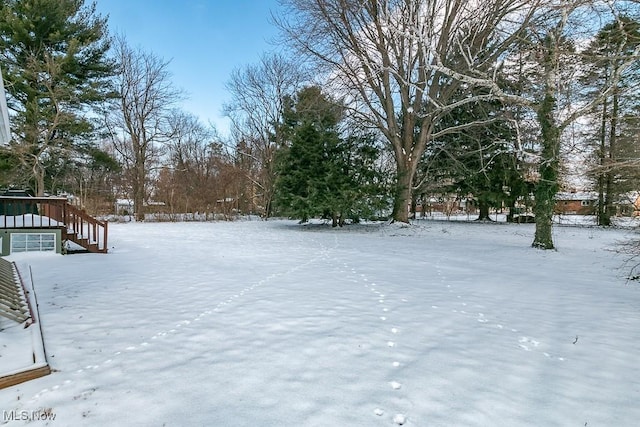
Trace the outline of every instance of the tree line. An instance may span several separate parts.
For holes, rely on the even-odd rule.
[[[132,198],[139,220],[151,202],[161,202],[169,213],[286,215],[304,220],[322,215],[338,226],[349,220],[385,218],[408,223],[413,207],[437,193],[473,197],[483,219],[492,207],[512,207],[523,198],[533,200],[536,223],[533,247],[553,249],[552,220],[555,193],[570,186],[568,169],[580,164],[582,185],[598,192],[598,224],[610,225],[619,197],[638,188],[638,60],[640,52],[639,6],[635,1],[559,0],[376,0],[362,3],[342,0],[281,0],[286,13],[273,19],[281,31],[283,51],[265,53],[258,63],[237,68],[226,83],[231,96],[223,111],[231,120],[231,134],[223,137],[191,113],[176,108],[184,96],[172,83],[167,61],[146,50],[130,48],[125,37],[108,33],[108,21],[82,0],[6,0],[0,8],[0,68],[3,72],[12,127],[12,142],[0,151],[0,181],[4,187],[26,187],[38,194],[74,193],[86,208],[98,214],[110,211],[116,198]]]

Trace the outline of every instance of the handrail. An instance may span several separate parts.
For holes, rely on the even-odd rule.
[[[70,240],[88,249],[94,248],[96,252],[107,252],[107,235],[108,223],[96,219],[85,212],[67,203],[62,207],[64,208],[62,221],[67,227],[67,234]],[[91,248],[85,246],[90,244]]]

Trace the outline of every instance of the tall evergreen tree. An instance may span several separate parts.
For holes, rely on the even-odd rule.
[[[73,151],[76,143],[94,132],[94,126],[87,113],[87,109],[98,104],[111,94],[108,78],[114,73],[114,64],[107,57],[109,42],[106,19],[97,14],[95,3],[85,6],[83,0],[5,0],[0,7],[0,55],[8,98],[8,105],[13,114],[14,149],[23,166],[29,169],[37,195],[43,195],[45,188],[46,164],[60,155],[64,151]]]
[[[456,108],[442,120],[443,127],[453,129],[458,125],[476,121],[478,124],[461,132],[447,133],[434,143],[434,149],[426,153],[423,167],[427,171],[438,170],[437,177],[442,184],[440,188],[449,193],[456,193],[461,197],[472,196],[479,209],[478,220],[489,220],[489,209],[500,207],[504,204],[512,206],[517,198],[527,190],[518,167],[518,160],[513,145],[515,134],[513,127],[502,115],[504,108],[498,101],[476,102],[463,108]]]
[[[637,86],[640,79],[640,69],[637,64],[621,72],[621,67],[640,43],[640,22],[626,16],[620,16],[616,20],[602,28],[590,45],[585,56],[585,60],[590,69],[584,80],[591,89],[589,96],[603,96],[596,108],[597,125],[594,134],[596,167],[594,173],[598,195],[598,224],[605,226],[611,225],[611,218],[615,213],[614,201],[629,188],[624,185],[627,181],[621,174],[620,161],[634,152],[634,144],[628,144],[629,138],[624,137],[623,127],[631,122],[627,119],[636,114],[634,110],[639,104]],[[605,96],[600,95],[608,89],[609,94]]]
[[[276,202],[281,213],[306,221],[312,217],[321,216],[332,218],[333,226],[342,224],[346,218],[356,219],[362,216],[369,216],[379,200],[377,200],[379,180],[373,164],[377,158],[378,152],[370,137],[352,134],[351,136],[343,138],[339,129],[339,125],[342,118],[343,107],[323,94],[319,87],[309,87],[300,91],[295,100],[290,100],[284,112],[284,126],[283,135],[287,135],[291,144],[280,152],[279,173],[276,188]]]

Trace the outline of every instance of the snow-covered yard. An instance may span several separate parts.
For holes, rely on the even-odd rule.
[[[557,227],[555,234],[558,251],[532,250],[533,225],[420,222],[417,226],[366,225],[334,230],[324,226],[302,226],[290,221],[226,223],[110,224],[110,252],[106,255],[26,254],[12,257],[23,272],[32,268],[50,364],[54,374],[0,391],[0,423],[44,409],[56,417],[51,426],[346,426],[635,426],[640,417],[640,284],[625,282],[624,258],[610,250],[628,231]],[[0,333],[0,352],[13,332],[9,329]]]

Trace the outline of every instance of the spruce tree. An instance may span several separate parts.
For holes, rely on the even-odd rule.
[[[276,185],[276,203],[280,213],[305,221],[314,217],[331,218],[333,226],[342,225],[346,219],[357,219],[361,217],[370,217],[379,204],[380,179],[377,175],[374,165],[378,152],[371,137],[354,133],[345,137],[339,127],[342,119],[343,106],[322,93],[319,87],[309,87],[300,91],[295,100],[289,100],[284,112],[284,128],[282,132],[290,141],[288,146],[282,149],[278,157],[279,175]]]
[[[640,23],[629,17],[621,16],[613,22],[604,26],[590,44],[585,56],[585,61],[590,70],[583,80],[591,92],[589,96],[600,96],[605,90],[609,90],[609,95],[603,97],[596,109],[597,126],[592,135],[595,149],[594,154],[596,165],[593,172],[599,197],[597,210],[598,224],[605,226],[611,225],[611,217],[616,214],[614,203],[624,191],[632,190],[628,186],[623,164],[624,160],[635,155],[635,144],[629,144],[629,137],[635,132],[623,129],[629,125],[629,118],[634,117],[639,103],[636,87],[640,76],[638,65],[630,67],[620,74],[622,64],[640,43]]]
[[[490,220],[489,213],[490,208],[499,208],[505,204],[510,207],[527,190],[518,167],[518,161],[513,145],[516,136],[511,124],[503,117],[504,106],[497,102],[478,102],[462,108],[456,108],[441,120],[444,130],[475,121],[479,123],[460,132],[446,133],[434,143],[435,149],[428,152],[423,165],[425,175],[434,170],[438,171],[434,176],[440,183],[435,183],[441,192],[454,193],[461,198],[472,196],[479,209],[478,220]]]

